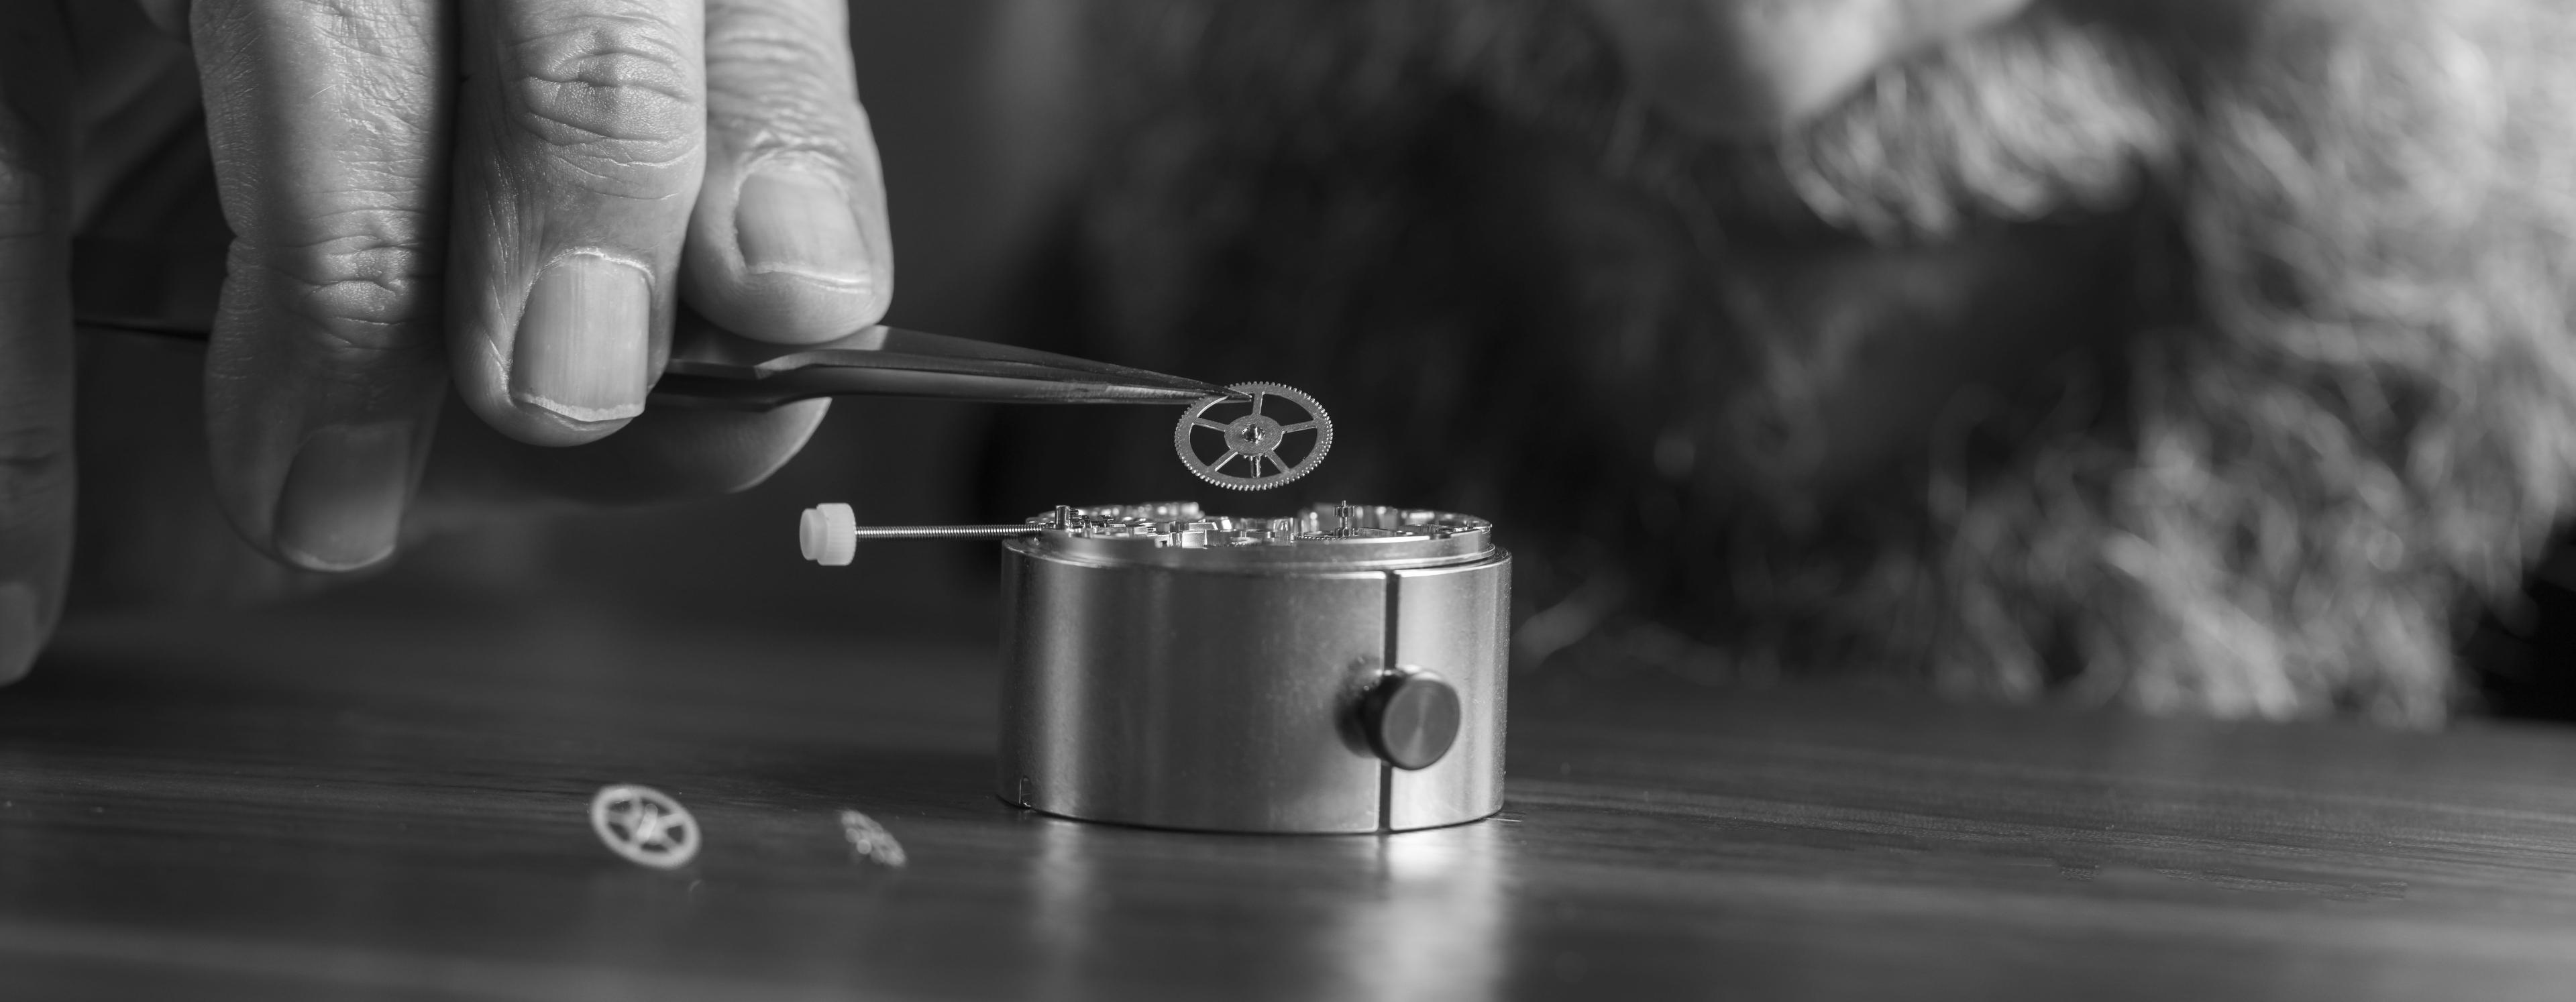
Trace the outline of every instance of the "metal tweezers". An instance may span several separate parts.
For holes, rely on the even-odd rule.
[[[1211,396],[1242,396],[1217,385],[1109,363],[955,337],[875,325],[820,344],[784,345],[758,341],[724,330],[684,307],[676,325],[668,366],[648,398],[655,404],[758,411],[820,396],[861,395],[1020,403],[1186,404]],[[223,276],[220,251],[181,256],[159,245],[86,239],[75,242],[72,264],[74,316],[81,325],[204,340],[208,337]]]

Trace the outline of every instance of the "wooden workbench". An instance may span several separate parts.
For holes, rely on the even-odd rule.
[[[1221,837],[1083,825],[1015,811],[989,796],[992,672],[986,644],[723,632],[587,618],[462,615],[373,618],[312,610],[179,621],[93,623],[74,632],[25,684],[0,692],[0,998],[1053,998],[2382,998],[2576,998],[2576,734],[2495,725],[2422,736],[2339,725],[2234,725],[2086,713],[1957,707],[1900,697],[1710,691],[1658,679],[1546,675],[1516,679],[1508,811],[1484,824],[1384,837]],[[588,798],[607,782],[651,783],[693,808],[707,835],[698,863],[673,874],[619,861],[588,830]],[[903,842],[910,863],[896,870],[852,858],[835,819],[844,808],[868,812]]]

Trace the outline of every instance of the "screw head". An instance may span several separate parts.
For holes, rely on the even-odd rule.
[[[1455,687],[1431,672],[1404,668],[1385,677],[1365,696],[1359,709],[1362,729],[1374,753],[1393,766],[1408,770],[1424,769],[1438,762],[1454,744],[1463,719],[1463,702]]]

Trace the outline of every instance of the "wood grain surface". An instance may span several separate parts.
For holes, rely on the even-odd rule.
[[[1218,999],[1659,998],[2576,998],[2576,734],[2497,725],[2422,736],[2339,725],[2232,725],[2075,712],[1969,708],[1883,695],[1712,691],[1656,679],[1556,675],[1516,678],[1507,813],[1483,824],[1390,836],[1270,837],[1181,834],[1071,823],[1009,809],[989,795],[993,678],[987,645],[721,632],[583,618],[363,617],[313,610],[186,621],[97,623],[75,630],[28,682],[0,693],[0,998],[871,998]],[[589,796],[616,781],[669,791],[704,822],[705,850],[686,870],[648,871],[607,853],[587,828]],[[852,857],[836,818],[865,811],[901,841],[910,863],[896,870]]]

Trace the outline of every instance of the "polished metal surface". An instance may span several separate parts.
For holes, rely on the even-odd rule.
[[[1462,722],[1463,701],[1456,688],[1435,673],[1399,664],[1394,671],[1384,674],[1358,707],[1362,733],[1374,753],[1398,769],[1414,771],[1430,767],[1440,761],[1453,746]]]
[[[1004,542],[1006,616],[999,794],[1011,803],[1072,818],[1184,829],[1292,833],[1354,833],[1404,830],[1473,821],[1501,809],[1509,555],[1493,545],[1490,525],[1472,516],[1375,506],[1320,506],[1282,520],[1214,517],[1185,503],[1061,510],[1030,519],[1045,531]]]
[[[1411,569],[1487,560],[1496,553],[1491,524],[1480,518],[1437,511],[1368,505],[1317,505],[1288,518],[1252,518],[1207,515],[1193,502],[1060,509],[1030,518],[1027,523],[1049,529],[1069,525],[1068,531],[1041,533],[1047,555],[1085,563],[1159,566],[1200,570],[1230,569],[1244,571]]]
[[[1206,399],[1235,399],[1231,392],[1215,385],[1149,371],[1017,347],[875,325],[820,344],[786,345],[758,341],[720,329],[700,316],[685,311],[679,319],[667,368],[654,389],[656,401],[706,407],[763,410],[798,400],[843,394],[1027,403],[1189,404]]]
[[[940,525],[918,526],[859,526],[850,530],[850,535],[857,540],[942,539],[998,539],[1030,536],[1045,531],[1040,526],[1023,525]]]
[[[1174,448],[1190,472],[1206,482],[1234,490],[1264,490],[1303,478],[1322,463],[1334,441],[1334,429],[1330,416],[1312,396],[1291,387],[1271,382],[1245,382],[1226,386],[1224,394],[1210,395],[1191,404],[1174,429]],[[1283,457],[1281,450],[1295,436],[1310,436],[1294,461]],[[1222,419],[1211,416],[1217,408],[1238,403],[1248,407],[1243,413]],[[1221,448],[1214,461],[1203,456],[1199,440],[1213,437]],[[1245,460],[1246,473],[1227,472],[1236,459]],[[1285,401],[1291,410],[1283,413],[1274,401]],[[1263,473],[1263,463],[1270,463],[1271,472]]]

